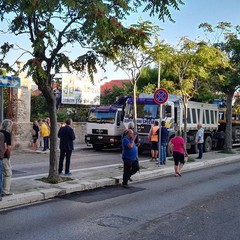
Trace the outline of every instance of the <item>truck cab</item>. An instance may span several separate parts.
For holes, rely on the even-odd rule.
[[[92,145],[95,150],[100,150],[104,148],[112,148],[121,146],[121,137],[123,132],[125,128],[122,119],[122,108],[114,106],[98,106],[100,107],[91,108],[88,114],[86,126],[86,130],[85,141],[87,145],[93,144]]]

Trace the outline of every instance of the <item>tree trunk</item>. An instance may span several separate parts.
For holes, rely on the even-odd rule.
[[[57,151],[58,147],[57,134],[58,132],[57,119],[56,102],[55,95],[51,105],[50,107],[49,105],[49,111],[51,123],[51,127],[50,144],[50,157],[49,161],[50,163],[49,174],[48,178],[51,179],[59,178],[58,177],[58,166]]]
[[[50,88],[46,87],[46,88],[41,89],[44,96],[47,102],[48,106],[48,110],[50,118],[50,148],[49,165],[50,163],[49,169],[49,173],[48,178],[49,182],[53,183],[57,183],[59,179],[58,171],[58,167],[57,150],[58,149],[57,142],[57,134],[58,130],[57,121],[56,99],[56,98],[53,92]]]
[[[233,93],[229,93],[227,94],[226,95],[226,107],[227,105],[226,114],[226,124],[225,135],[224,152],[229,153],[233,152],[232,151],[232,103]]]

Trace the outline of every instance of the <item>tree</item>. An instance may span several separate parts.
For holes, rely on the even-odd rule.
[[[225,53],[228,59],[229,63],[229,67],[214,69],[212,72],[212,79],[211,83],[214,87],[216,91],[220,91],[224,93],[226,97],[226,105],[227,109],[226,114],[226,123],[225,136],[224,151],[228,153],[232,151],[232,101],[234,93],[240,86],[240,25],[234,26],[227,22],[220,22],[214,27],[207,23],[202,23],[199,27],[203,29],[206,33],[210,34],[214,34],[214,42],[211,44],[213,45],[224,53]],[[208,41],[211,43],[211,40]]]
[[[177,48],[173,48],[169,47],[168,54],[162,55],[160,59],[157,54],[158,59],[163,62],[163,67],[168,69],[172,74],[173,79],[168,79],[174,83],[175,93],[181,96],[183,102],[184,108],[184,137],[186,141],[187,117],[187,107],[188,101],[195,95],[199,93],[197,91],[202,82],[210,76],[210,70],[214,69],[225,64],[224,60],[224,56],[221,51],[216,48],[212,46],[209,47],[208,45],[202,42],[195,42],[183,37],[178,44]],[[174,86],[169,82],[168,86],[172,88]],[[167,86],[167,81],[165,83]]]
[[[31,119],[30,119],[33,123],[36,120],[40,119],[44,119],[48,117],[48,113],[46,111],[47,107],[47,103],[45,99],[42,95],[36,96],[32,95],[31,98],[31,113],[30,115]]]
[[[148,66],[147,67],[143,69],[142,73],[137,83],[137,88],[142,90],[141,91],[141,92],[151,94],[157,89],[158,81],[158,76],[159,68],[155,66],[152,68]],[[163,67],[161,67],[160,72],[160,83],[161,87],[166,89],[169,93],[174,93],[175,89],[174,82],[176,80],[176,76],[167,68]],[[169,52],[164,53],[167,55],[168,53]],[[161,58],[164,59],[164,57]]]
[[[111,90],[109,89],[105,89],[104,94],[101,98],[101,104],[104,105],[109,105],[115,102],[118,97],[124,96],[131,95],[132,91],[132,85],[129,83],[123,83],[123,85],[122,87],[118,87],[114,85],[113,86]]]
[[[131,83],[133,87],[133,111],[134,113],[133,118],[135,129],[136,131],[137,123],[137,106],[136,102],[137,90],[137,83],[141,75],[144,68],[153,62],[153,55],[151,52],[153,47],[150,41],[151,38],[156,32],[159,28],[153,25],[149,22],[141,22],[137,25],[134,25],[137,30],[135,30],[132,25],[132,31],[138,31],[140,36],[144,36],[146,41],[142,42],[137,45],[133,43],[137,40],[135,39],[131,39],[131,44],[123,46],[118,49],[118,53],[115,57],[111,59],[116,67],[122,69],[128,76]]]
[[[156,89],[158,80],[158,69],[155,67],[147,66],[142,70],[142,74],[141,74],[137,83],[137,88],[139,89],[143,89],[147,84],[151,84],[155,85],[154,91]]]
[[[156,84],[148,83],[147,85],[143,86],[144,87],[140,89],[142,89],[142,93],[151,94],[156,90]]]
[[[14,69],[9,66],[9,65],[5,60],[6,57],[8,53],[13,47],[15,45],[11,44],[7,43],[9,42],[5,42],[0,48],[0,75],[4,75],[3,69],[5,69],[7,73],[9,71],[14,71]]]
[[[144,11],[152,15],[158,14],[159,18],[162,19],[166,16],[171,19],[169,8],[179,9],[179,5],[184,3],[180,0],[175,0],[145,1],[135,0],[131,1],[121,0],[98,1],[92,0],[85,1],[73,0],[55,0],[51,1],[27,0],[16,1],[18,0],[0,0],[0,17],[3,28],[9,33],[21,38],[27,36],[31,47],[22,53],[30,56],[23,70],[27,70],[29,75],[38,86],[48,104],[48,110],[51,121],[51,147],[49,160],[50,164],[48,179],[55,182],[59,179],[57,171],[57,128],[56,99],[51,84],[55,73],[58,73],[63,65],[69,72],[74,70],[84,72],[88,71],[92,80],[94,71],[96,73],[96,63],[103,67],[107,59],[115,57],[122,46],[140,46],[148,40],[148,35],[144,33],[144,29],[139,29],[132,27],[124,27],[122,23],[127,15],[142,6]],[[69,47],[80,46],[88,51],[80,53],[76,60],[71,61],[68,55]],[[2,29],[1,33],[5,33]],[[102,62],[100,57],[103,57]]]

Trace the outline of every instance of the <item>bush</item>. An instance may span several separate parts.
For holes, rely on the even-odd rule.
[[[74,122],[84,122],[86,121],[86,117],[90,107],[88,106],[70,105],[63,104],[65,105],[61,105],[60,109],[58,110],[57,115],[58,122],[64,122],[67,118],[71,118]],[[46,109],[48,108],[45,98],[41,95],[39,96],[32,96],[31,99],[31,122],[32,122],[39,119],[44,119],[50,116]]]

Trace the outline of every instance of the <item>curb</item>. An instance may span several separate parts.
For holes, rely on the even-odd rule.
[[[14,207],[38,202],[50,199],[72,193],[77,192],[86,191],[108,186],[115,186],[120,184],[122,176],[115,176],[117,177],[105,178],[97,180],[80,180],[76,179],[72,181],[59,183],[50,189],[42,189],[38,191],[34,191],[27,193],[23,193],[10,196],[3,197],[0,203],[0,210],[2,210]],[[220,158],[209,161],[207,160],[199,162],[186,163],[184,167],[184,171],[188,172],[189,171],[208,167],[232,162],[240,160],[239,156],[235,156]],[[138,182],[166,176],[173,174],[173,167],[166,167],[145,171],[141,171],[140,174],[133,175],[134,182]]]

